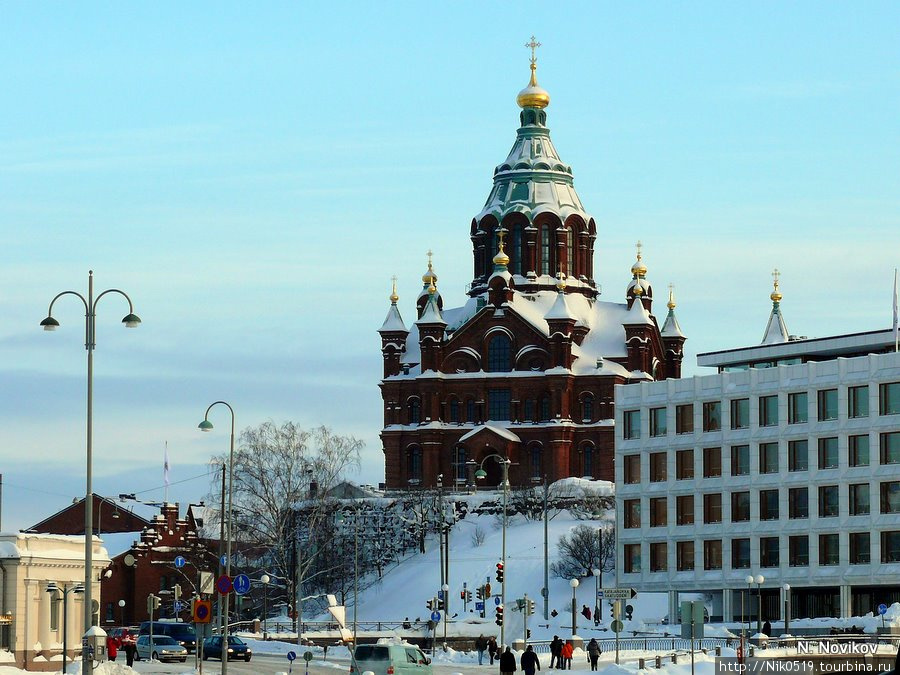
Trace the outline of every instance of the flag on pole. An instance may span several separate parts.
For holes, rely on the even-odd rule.
[[[900,333],[898,333],[898,271],[895,267],[894,285],[893,288],[893,330],[895,342],[895,352],[900,350],[898,347],[900,347]]]
[[[164,457],[164,483],[167,488],[170,485],[169,468],[168,445],[166,440],[165,446]]]

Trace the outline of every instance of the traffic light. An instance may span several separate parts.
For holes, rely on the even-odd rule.
[[[175,584],[173,588],[175,602],[179,602],[181,597],[182,589],[180,584]]]
[[[428,599],[426,602],[426,606],[429,610],[433,610],[435,609],[436,599]]]
[[[498,626],[503,626],[503,605],[498,605],[495,611],[496,615],[495,622]]]
[[[490,597],[491,595],[491,587],[490,583],[486,583],[484,586],[484,597],[485,599]]]
[[[478,600],[482,600],[485,599],[485,587],[483,586],[478,586],[476,590],[476,596]]]
[[[531,629],[526,629],[526,640],[527,640],[531,638]]]
[[[634,609],[633,605],[629,604],[628,603],[625,607],[625,615],[627,620],[632,620],[633,613]]]
[[[461,590],[460,593],[460,597],[462,600],[466,600],[466,592],[465,590]]]
[[[445,609],[446,604],[444,599],[440,597],[437,601],[437,610],[440,611],[444,611]]]
[[[152,614],[154,611],[159,609],[160,605],[160,598],[152,594],[147,597],[147,605],[148,613]]]
[[[464,598],[467,603],[472,601],[472,595],[471,591],[466,590],[468,591],[465,591],[465,598]]]
[[[535,614],[535,601],[531,599],[527,599],[526,608],[526,612],[529,616]]]
[[[502,583],[504,576],[504,565],[503,561],[499,561],[496,565],[496,578],[497,582]]]

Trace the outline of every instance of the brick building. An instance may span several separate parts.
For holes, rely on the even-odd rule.
[[[680,376],[684,337],[674,316],[674,302],[670,291],[668,316],[661,330],[653,313],[653,290],[639,249],[620,302],[601,300],[592,260],[598,228],[575,192],[572,169],[561,161],[546,127],[547,92],[537,85],[533,58],[531,82],[518,96],[521,124],[508,158],[496,168],[488,201],[468,228],[473,247],[474,276],[464,306],[446,310],[430,257],[416,305],[416,321],[408,329],[400,314],[396,289],[380,332],[384,365],[381,387],[384,404],[383,446],[387,488],[435,485],[439,474],[458,483],[471,481],[475,464],[484,464],[489,485],[501,481],[501,464],[488,458],[494,453],[511,459],[510,482],[519,485],[571,476],[613,479],[614,385]]]

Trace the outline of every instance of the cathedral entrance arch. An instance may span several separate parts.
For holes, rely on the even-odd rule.
[[[477,481],[478,485],[486,487],[499,487],[502,481],[503,473],[503,469],[497,454],[501,457],[505,456],[501,450],[487,446],[478,452],[476,462],[487,474],[486,478]]]

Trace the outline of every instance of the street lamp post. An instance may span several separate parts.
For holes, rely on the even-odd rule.
[[[790,615],[790,593],[791,589],[790,584],[786,583],[783,585],[784,597],[784,612],[785,634],[789,635]]]
[[[449,584],[445,583],[442,585],[442,589],[444,600],[443,625],[443,640],[444,646],[446,649],[448,616],[449,610],[449,594],[450,588]]]
[[[572,578],[569,583],[572,588],[572,627],[573,645],[574,643],[574,639],[577,634],[576,619],[577,615],[576,610],[577,610],[576,603],[576,590],[579,585],[579,580],[575,578]]]
[[[124,599],[121,599],[117,602],[120,609],[122,626],[124,627],[126,623],[125,620],[125,610],[124,610],[126,603]]]
[[[592,573],[595,578],[595,596],[594,621],[595,625],[599,624],[601,619],[600,614],[599,600],[600,582],[602,571],[598,568],[592,569]]]
[[[226,532],[226,550],[225,573],[227,577],[231,578],[232,547],[232,525],[233,515],[232,511],[233,495],[233,473],[235,434],[235,414],[231,405],[221,400],[213,403],[207,408],[204,419],[198,426],[202,432],[211,432],[215,426],[207,419],[212,408],[217,405],[224,405],[231,412],[231,424],[230,445],[228,467],[228,486]],[[229,595],[223,594],[225,605],[221,629],[223,647],[221,651],[222,669],[222,674],[227,675],[228,669],[228,657],[227,653],[228,639],[228,617]]]
[[[752,585],[754,582],[754,575],[747,575],[745,579],[748,586],[747,597],[747,602],[748,606],[747,611],[747,633],[752,634],[751,626],[752,610]]]
[[[757,634],[762,632],[763,613],[761,595],[761,585],[765,582],[765,577],[759,573],[754,580],[757,585],[757,602],[758,606],[757,625]]]
[[[67,601],[69,593],[80,594],[84,592],[84,585],[80,583],[70,587],[64,584],[61,589],[54,581],[47,584],[46,593],[61,593],[63,602],[63,616],[62,620],[63,636],[63,667],[62,672],[67,674],[68,653],[67,649],[68,641],[68,618]]]
[[[270,578],[268,574],[264,574],[260,577],[260,581],[264,586],[264,601],[263,624],[263,639],[268,640],[267,629],[267,620],[268,616],[267,609],[268,586],[270,582]]]
[[[501,560],[504,572],[501,584],[501,604],[505,609],[506,561],[507,505],[509,484],[508,479],[508,474],[510,463],[509,459],[496,453],[493,453],[483,458],[475,475],[477,479],[482,480],[487,477],[487,473],[483,468],[485,462],[489,459],[494,458],[498,460],[502,467],[502,508],[503,512],[502,525],[502,537]],[[500,639],[501,647],[505,645],[505,619],[500,628]]]
[[[122,323],[129,328],[137,327],[142,321],[134,314],[132,301],[126,293],[118,289],[107,289],[94,296],[92,271],[89,271],[88,290],[87,298],[77,291],[65,291],[58,294],[51,300],[48,311],[48,316],[39,323],[45,331],[54,331],[61,325],[51,314],[56,300],[65,295],[74,295],[82,301],[85,311],[85,346],[87,353],[86,472],[86,485],[84,515],[85,529],[85,574],[83,590],[84,596],[84,630],[86,635],[93,625],[92,570],[93,525],[92,450],[93,428],[93,354],[96,344],[96,315],[97,305],[103,296],[113,293],[123,296],[128,303],[129,313],[122,319]],[[93,663],[88,646],[90,641],[84,640],[82,650],[83,672],[87,675],[93,674]]]

